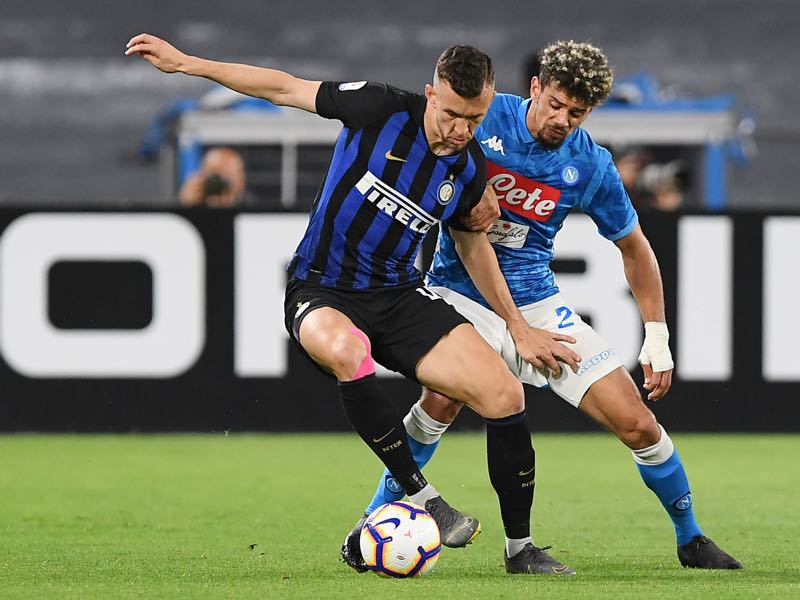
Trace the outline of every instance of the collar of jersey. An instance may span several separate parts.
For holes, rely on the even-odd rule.
[[[531,103],[531,97],[522,101],[517,108],[517,114],[516,125],[521,142],[530,143],[537,141],[535,139],[527,127],[526,120],[527,113]]]

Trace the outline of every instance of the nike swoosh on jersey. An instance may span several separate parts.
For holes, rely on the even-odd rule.
[[[405,159],[401,158],[395,156],[391,154],[391,151],[387,151],[385,154],[385,158],[389,160],[403,162],[409,162]]]

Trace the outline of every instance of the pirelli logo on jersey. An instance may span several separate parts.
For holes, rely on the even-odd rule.
[[[432,227],[440,222],[408,198],[385,183],[368,170],[355,186],[358,191],[380,210],[414,231],[423,234],[427,233]]]
[[[488,183],[493,187],[501,207],[529,219],[541,222],[548,221],[557,207],[561,193],[558,189],[539,182],[504,168],[492,162],[487,160],[487,173]]]

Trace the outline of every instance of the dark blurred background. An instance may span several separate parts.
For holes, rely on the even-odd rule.
[[[451,43],[468,43],[480,46],[496,59],[499,90],[521,92],[521,72],[526,55],[550,41],[563,38],[593,41],[605,49],[620,79],[645,70],[657,79],[665,94],[691,98],[734,92],[738,111],[754,118],[757,153],[745,168],[729,171],[728,208],[790,208],[796,206],[796,184],[790,175],[800,167],[800,124],[794,115],[800,84],[796,69],[800,61],[800,4],[795,0],[676,0],[672,2],[611,0],[600,3],[581,0],[553,3],[527,2],[351,2],[238,0],[224,3],[141,0],[126,3],[82,0],[72,2],[3,0],[0,21],[0,204],[13,205],[45,202],[49,204],[142,204],[171,207],[176,201],[159,186],[157,167],[138,158],[137,149],[150,120],[178,96],[199,96],[210,88],[206,81],[160,74],[141,60],[122,56],[129,37],[144,30],[167,38],[185,51],[207,57],[276,66],[307,78],[376,79],[420,91],[440,50]]]

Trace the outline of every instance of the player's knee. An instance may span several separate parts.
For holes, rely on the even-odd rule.
[[[493,380],[493,384],[487,392],[488,397],[486,402],[482,403],[485,408],[484,417],[489,418],[501,418],[517,414],[521,412],[525,409],[525,400],[523,387],[520,381],[513,376],[509,371],[507,371]]]
[[[462,403],[452,400],[446,396],[423,387],[422,394],[420,400],[423,409],[426,414],[440,423],[452,423],[463,405]]]
[[[627,446],[632,449],[639,449],[651,446],[658,442],[661,434],[660,428],[653,413],[645,407],[642,406],[642,410],[638,410],[624,417],[617,425],[617,434],[620,440]]]
[[[343,332],[333,337],[330,343],[327,355],[328,365],[339,381],[350,381],[357,377],[365,360],[370,353],[366,342],[349,332]]]

